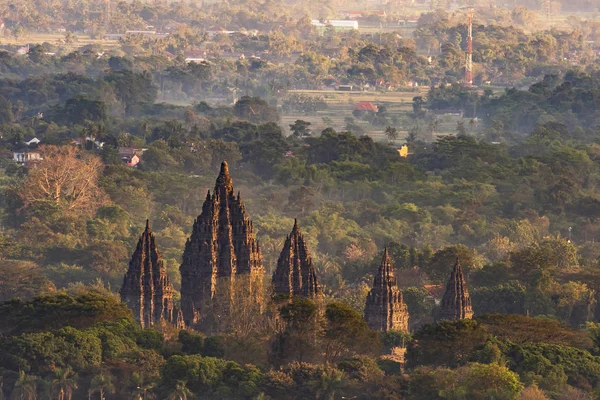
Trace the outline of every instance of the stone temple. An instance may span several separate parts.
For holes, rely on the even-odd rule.
[[[124,277],[123,285],[120,291],[121,298],[133,312],[135,318],[143,328],[160,325],[164,321],[182,328],[182,322],[180,315],[173,302],[173,290],[166,272],[166,268],[157,247],[155,237],[151,230],[149,221],[147,221],[146,227],[139,240],[135,251],[130,261],[128,270]]]
[[[436,317],[436,321],[448,320],[450,321],[464,319],[471,319],[473,315],[471,300],[467,288],[466,283],[461,266],[457,257],[453,270],[451,274]]]
[[[201,330],[226,330],[222,323],[230,313],[231,307],[240,301],[247,301],[262,292],[262,279],[264,271],[259,243],[255,238],[252,222],[248,217],[239,193],[235,195],[227,163],[223,162],[212,194],[208,192],[200,214],[194,223],[191,235],[186,243],[181,266],[181,305],[184,321],[187,326]]]
[[[388,331],[392,330],[408,332],[408,325],[409,317],[407,305],[403,300],[403,296],[397,284],[393,268],[390,261],[387,248],[386,248],[379,268],[375,276],[373,287],[370,291],[367,297],[365,311],[365,320],[371,329],[379,331]]]
[[[277,263],[277,267],[272,277],[273,295],[283,295],[287,297],[298,296],[308,298],[318,298],[321,294],[321,289],[318,282],[315,268],[303,237],[298,226],[296,219],[291,233],[286,238],[285,242]]]

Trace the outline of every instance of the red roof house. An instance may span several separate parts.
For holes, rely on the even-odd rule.
[[[356,111],[369,112],[377,113],[378,111],[378,107],[372,103],[367,101],[361,101],[356,105],[354,110]]]

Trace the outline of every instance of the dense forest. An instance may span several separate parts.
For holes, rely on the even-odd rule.
[[[485,8],[475,20],[475,89],[461,86],[467,30],[457,14],[440,10],[421,14],[411,38],[392,32],[316,31],[309,18],[331,15],[339,3],[230,2],[220,5],[116,3],[109,17],[97,2],[21,1],[3,10],[4,36],[11,39],[65,25],[65,42],[32,44],[19,55],[14,45],[3,45],[0,60],[0,398],[39,399],[422,399],[594,399],[600,387],[600,247],[597,243],[600,232],[600,142],[598,100],[600,73],[596,65],[596,21],[571,18],[569,30],[535,29],[535,6],[521,1],[514,9]],[[320,302],[297,297],[281,303],[268,301],[243,329],[206,333],[167,324],[143,329],[117,293],[148,218],[174,289],[174,304],[180,305],[182,253],[224,159],[260,242],[266,282],[270,282],[285,240],[297,218],[324,294]],[[319,130],[302,118],[316,115],[331,104],[325,96],[295,92],[339,84],[358,85],[364,93],[383,80],[382,94],[403,86],[412,100],[401,118],[387,104]],[[365,302],[386,248],[409,313],[409,332],[371,330],[364,319]],[[441,294],[458,257],[472,300],[473,319],[434,322]],[[164,31],[174,21],[175,27],[165,39],[126,35],[110,50],[97,43],[70,49],[79,31],[99,37],[109,32],[155,26]],[[439,134],[440,114],[450,110],[461,114],[449,134]],[[246,34],[209,36],[206,27],[219,23]],[[384,137],[363,134],[366,125],[385,129]],[[387,17],[374,18],[375,24],[393,23],[400,16],[390,11]],[[405,350],[402,363],[390,355],[398,347]],[[200,48],[203,60],[185,60]],[[292,124],[282,123],[284,115],[298,115]],[[410,153],[401,157],[398,146],[406,143]],[[428,88],[405,87],[411,82]]]

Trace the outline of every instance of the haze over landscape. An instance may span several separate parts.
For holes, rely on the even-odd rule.
[[[0,399],[23,400],[194,400],[594,400],[600,397],[600,5],[596,0],[431,1],[407,0],[284,0],[178,1],[0,0]]]

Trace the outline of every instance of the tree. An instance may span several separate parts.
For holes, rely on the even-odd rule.
[[[287,208],[294,211],[299,212],[301,216],[305,216],[307,212],[314,204],[312,198],[314,195],[313,190],[308,186],[300,186],[300,187],[292,189],[290,191]]]
[[[154,398],[154,394],[151,392],[147,392],[154,387],[154,383],[146,379],[145,378],[143,373],[133,372],[131,380],[132,393],[134,397],[134,400],[147,400],[151,398]]]
[[[192,393],[187,387],[187,383],[184,381],[178,381],[175,387],[172,392],[168,394],[167,400],[187,400],[188,398],[192,398],[193,394]]]
[[[0,301],[6,301],[18,297],[24,300],[28,300],[32,298],[48,292],[54,291],[56,289],[53,283],[44,275],[44,270],[34,263],[26,261],[10,260],[3,260],[0,263]]]
[[[13,113],[12,106],[11,102],[6,99],[5,97],[1,96],[0,97],[0,125],[8,124],[13,122],[15,118],[15,116]]]
[[[337,361],[342,357],[352,354],[366,354],[375,352],[379,350],[378,336],[373,331],[369,329],[362,315],[344,303],[335,302],[327,305],[325,313],[327,324],[324,334],[324,353],[327,361],[333,363]]]
[[[31,169],[20,193],[21,198],[26,208],[31,209],[52,209],[63,212],[70,212],[87,215],[92,215],[98,207],[107,202],[107,197],[104,192],[99,186],[98,177],[104,166],[100,158],[74,146],[59,146],[45,145],[40,147],[40,152],[43,159]]]
[[[272,107],[264,100],[258,97],[242,96],[235,104],[233,110],[235,116],[241,119],[244,119],[255,123],[276,122],[280,119],[276,109]]]
[[[344,372],[330,366],[327,366],[318,380],[311,382],[311,383],[315,389],[317,400],[334,400],[336,392],[344,385]]]
[[[476,251],[461,244],[444,248],[436,252],[431,259],[423,266],[423,270],[427,273],[427,275],[433,282],[440,283],[444,283],[446,282],[453,267],[456,262],[457,258],[467,275],[474,270],[480,269],[482,266],[481,258]]]
[[[71,400],[73,393],[74,389],[78,388],[76,377],[73,370],[69,367],[63,369],[58,367],[54,372],[54,377],[51,384],[52,386],[52,393],[57,396],[57,400]]]
[[[395,127],[387,126],[385,130],[385,134],[388,140],[388,141],[392,142],[398,139],[399,135],[397,130]]]
[[[310,131],[309,127],[311,123],[306,121],[300,120],[296,120],[293,124],[289,125],[292,132],[295,137],[301,138],[306,136],[310,136]]]
[[[412,106],[413,110],[413,118],[417,119],[418,118],[422,118],[425,114],[425,112],[424,108],[426,104],[426,101],[421,96],[417,96],[413,98],[413,102]]]
[[[416,400],[427,400],[436,399],[459,400],[463,399],[476,400],[500,399],[511,400],[516,400],[522,389],[522,385],[519,380],[518,375],[507,368],[494,363],[486,364],[472,363],[457,369],[438,368],[434,369],[420,368],[411,375],[411,381],[409,389],[410,398]]]
[[[83,125],[88,121],[99,123],[105,122],[107,118],[107,109],[106,105],[103,101],[90,99],[83,96],[77,96],[68,100],[67,100],[64,107],[55,108],[53,111],[54,116],[53,120],[58,123],[66,124],[70,125],[75,124]]]
[[[22,370],[20,370],[17,381],[15,383],[11,396],[11,400],[34,400],[37,398],[36,385],[37,378],[34,376],[28,375]]]
[[[285,323],[285,327],[283,331],[277,334],[272,344],[271,355],[274,364],[284,364],[288,361],[296,360],[301,362],[311,360],[318,352],[316,347],[322,333],[320,328],[318,308],[316,304],[308,299],[298,298],[294,297],[290,303],[285,305],[280,308],[280,316]]]
[[[100,373],[92,378],[90,387],[91,393],[99,393],[100,397],[98,398],[101,400],[105,400],[104,393],[115,393],[115,385],[114,387],[112,376],[104,373]]]
[[[407,347],[406,360],[406,368],[414,368],[418,366],[442,366],[452,368],[466,364],[471,357],[474,350],[485,343],[487,339],[487,333],[483,327],[474,320],[462,320],[452,322],[444,321],[437,325],[425,325],[418,331],[413,334],[413,339]]]
[[[549,400],[549,398],[544,392],[544,391],[538,388],[536,384],[532,386],[526,387],[521,393],[519,397],[519,400]]]
[[[105,80],[113,85],[114,90],[117,97],[124,106],[126,111],[129,112],[133,106],[143,102],[148,103],[153,103],[157,95],[157,88],[153,85],[151,76],[149,72],[137,73],[127,70],[113,71],[105,76]]]

